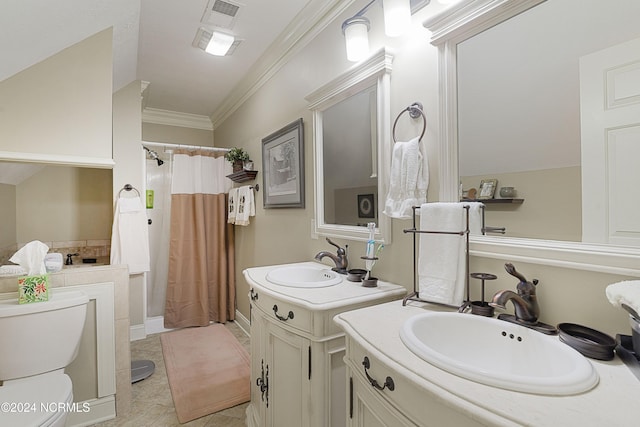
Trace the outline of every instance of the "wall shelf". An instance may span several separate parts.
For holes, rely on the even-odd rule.
[[[486,204],[522,204],[525,200],[521,198],[495,198],[493,199],[464,199],[461,201],[472,202],[480,202]]]
[[[243,182],[255,179],[258,172],[258,171],[253,170],[249,171],[245,170],[240,170],[242,171],[235,172],[226,176],[229,178],[233,181],[236,182]]]

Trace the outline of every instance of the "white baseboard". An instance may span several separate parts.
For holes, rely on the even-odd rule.
[[[78,403],[78,407],[84,408],[83,404],[87,403],[90,407],[85,411],[74,411],[69,413],[66,422],[66,426],[71,427],[76,427],[89,426],[104,421],[110,420],[116,418],[115,397],[112,395],[105,397]]]
[[[237,324],[243,331],[247,336],[250,336],[250,322],[242,313],[237,310],[236,310],[235,314],[236,318],[235,321]]]
[[[145,322],[145,326],[146,334],[150,335],[170,331],[174,329],[168,329],[164,327],[164,316],[155,316],[155,317],[147,318]]]
[[[168,329],[164,327],[164,320],[163,316],[157,316],[155,317],[147,318],[145,322],[144,329],[146,334],[143,338],[149,335],[166,332],[173,330],[174,329]],[[249,337],[250,323],[248,319],[237,310],[235,313],[236,317],[235,322],[243,331]],[[132,329],[131,336],[131,341],[136,340],[133,338],[134,334],[133,329],[139,327],[137,326],[130,328]],[[141,338],[135,338],[138,339],[143,339]]]
[[[144,323],[140,325],[134,325],[130,326],[130,341],[133,341],[145,339],[147,337]]]

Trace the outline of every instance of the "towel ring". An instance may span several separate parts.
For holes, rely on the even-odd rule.
[[[129,191],[134,190],[138,196],[139,198],[140,196],[140,194],[138,190],[130,184],[125,184],[125,186],[119,191],[118,196],[119,198],[123,191]]]
[[[415,119],[422,116],[423,122],[423,129],[418,141],[421,141],[425,133],[426,129],[426,117],[423,111],[422,112],[423,107],[421,103],[415,102],[408,107],[401,111],[395,120],[393,126],[392,135],[394,143],[397,142],[395,134],[397,122],[404,112],[409,112],[410,117]]]

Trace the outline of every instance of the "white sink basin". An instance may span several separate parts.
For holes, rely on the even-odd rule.
[[[304,288],[316,288],[333,286],[342,282],[342,278],[338,273],[328,269],[320,269],[307,266],[286,266],[276,268],[267,273],[266,278],[269,282],[282,286]]]
[[[547,395],[568,395],[581,393],[591,389],[598,383],[599,378],[591,363],[579,353],[557,339],[518,325],[495,319],[468,314],[452,313],[427,313],[413,316],[405,322],[400,332],[401,341],[415,354],[424,360],[455,375],[483,384],[515,391]]]

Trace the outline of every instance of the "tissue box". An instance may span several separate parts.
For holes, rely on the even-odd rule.
[[[46,273],[45,275],[29,276],[23,277],[18,279],[18,284],[19,292],[18,303],[20,304],[49,301],[49,277]]]

